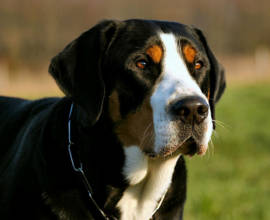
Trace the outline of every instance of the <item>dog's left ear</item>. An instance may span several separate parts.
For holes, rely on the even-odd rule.
[[[53,58],[49,67],[49,71],[56,81],[62,91],[84,110],[87,114],[90,125],[96,124],[102,112],[104,98],[105,94],[104,75],[101,66],[104,57],[116,34],[120,22],[116,21],[103,21],[84,33],[65,47],[63,51]]]
[[[218,62],[210,48],[202,31],[198,29],[193,27],[196,33],[203,45],[205,49],[210,62],[211,67],[210,72],[210,87],[209,102],[211,110],[213,121],[215,118],[215,105],[221,97],[226,87],[225,75],[223,66]],[[215,127],[215,123],[213,123],[214,125]]]

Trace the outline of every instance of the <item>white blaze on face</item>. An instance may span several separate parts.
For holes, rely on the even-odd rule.
[[[175,124],[171,121],[171,117],[167,111],[167,107],[170,102],[174,100],[178,100],[185,97],[190,96],[199,96],[205,99],[208,103],[207,99],[196,82],[191,76],[183,58],[180,54],[181,54],[181,50],[175,37],[173,34],[167,34],[161,33],[160,38],[163,44],[164,54],[162,62],[162,70],[161,76],[162,78],[158,85],[155,89],[151,98],[151,104],[153,111],[153,115],[155,135],[155,152],[158,153],[169,143],[177,138],[177,129],[175,129]],[[208,116],[203,123],[207,123],[207,130],[204,135],[203,142],[202,144],[206,146],[210,140],[212,132],[212,123],[210,109],[209,110]]]

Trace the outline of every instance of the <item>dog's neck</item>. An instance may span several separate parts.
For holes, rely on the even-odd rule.
[[[171,183],[172,177],[176,163],[180,155],[165,159],[160,158],[156,159],[151,159],[146,156],[142,153],[138,147],[133,146],[125,149],[126,158],[124,167],[123,171],[126,178],[129,181],[130,185],[125,191],[121,199],[116,206],[120,209],[121,215],[121,220],[125,220],[129,219],[134,220],[140,219],[141,220],[146,220],[150,219],[158,207],[159,206],[159,202],[166,193]]]
[[[98,166],[105,166],[104,171],[103,167],[99,167],[98,177],[96,173],[89,173],[90,181],[92,183],[99,182],[100,175],[103,176],[103,171],[106,175],[105,176],[106,182],[97,186],[93,183],[94,194],[98,195],[107,184],[125,189],[119,201],[115,203],[120,212],[119,215],[121,220],[134,219],[147,220],[151,218],[158,207],[160,202],[170,186],[175,166],[179,157],[179,155],[166,158],[149,159],[137,146],[123,147],[117,144],[117,139],[114,139],[111,135],[111,139],[101,139],[97,136],[87,137],[81,133],[80,137],[84,136],[90,141],[91,145],[95,146],[99,144],[99,148],[94,148],[91,150],[87,146],[87,153],[83,154],[83,160],[87,168],[89,166],[95,167]],[[99,162],[101,161],[96,161],[96,155],[102,155],[101,152],[103,152],[104,161],[108,162],[105,164]],[[119,157],[124,148],[124,152],[123,159],[116,161],[113,159],[115,154]],[[93,132],[101,133],[100,127],[104,128],[103,126],[97,124]],[[124,182],[128,182],[128,187],[122,185]],[[106,207],[106,197],[104,201]],[[107,132],[104,129],[103,134]],[[110,145],[116,145],[112,148]],[[92,150],[98,151],[93,153]],[[123,161],[123,164],[118,162]]]

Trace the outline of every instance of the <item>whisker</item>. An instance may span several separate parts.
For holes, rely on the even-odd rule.
[[[146,128],[144,132],[143,136],[141,140],[140,145],[141,146],[144,144],[145,140],[149,141],[149,136],[153,136],[153,131],[150,130],[149,132],[149,130],[153,123],[151,121],[148,126]]]
[[[146,128],[144,132],[144,136],[145,136],[148,130],[151,126],[153,123],[151,121],[148,126]]]
[[[232,128],[231,126],[221,121],[217,120],[211,120],[217,124],[215,125],[217,125],[227,130],[228,130]]]
[[[155,136],[153,131],[149,131],[149,133],[148,133],[146,138],[144,138],[144,141],[142,141],[140,146],[144,145],[145,146],[149,146],[147,145],[152,144]]]
[[[214,144],[211,138],[208,145],[208,149],[207,152],[205,156],[207,155],[206,159],[209,160],[210,160],[211,156],[212,158],[214,154]]]
[[[212,151],[209,151],[213,154],[211,155],[214,156],[215,151],[214,153],[215,148],[214,143],[212,139],[210,139],[210,150]]]
[[[214,137],[218,139],[219,137],[219,135],[217,131],[215,130],[213,130],[212,133]]]

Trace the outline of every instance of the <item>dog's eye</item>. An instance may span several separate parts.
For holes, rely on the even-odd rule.
[[[200,70],[203,66],[203,62],[201,61],[197,61],[195,64],[195,68],[196,70]]]
[[[141,69],[145,69],[145,68],[147,65],[148,64],[147,61],[143,60],[140,60],[136,62],[136,66]]]

